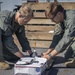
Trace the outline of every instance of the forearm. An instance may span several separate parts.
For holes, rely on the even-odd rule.
[[[52,52],[48,54],[43,55],[42,57],[47,59],[48,60],[52,58],[58,54],[57,50],[53,49],[55,50],[52,50]]]
[[[58,51],[54,49],[50,54],[51,54],[51,57],[53,57],[57,55],[58,53]]]
[[[60,52],[65,50],[72,41],[73,39],[73,37],[68,36],[64,36],[60,41],[55,48],[56,51],[57,49],[57,52]]]
[[[24,57],[24,55],[19,51],[17,52],[16,52],[13,54],[20,58]]]
[[[52,52],[53,49],[48,49],[46,53],[48,54]]]
[[[20,44],[21,44],[22,48],[22,49],[24,52],[28,50],[31,50],[31,48],[28,40],[25,35],[25,31],[24,29],[21,33],[17,32],[16,35],[18,39]]]

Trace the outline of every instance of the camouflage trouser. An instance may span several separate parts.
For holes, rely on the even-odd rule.
[[[69,48],[68,46],[67,50],[65,54],[65,57],[66,59],[71,58],[75,59],[75,42],[74,40],[70,46],[69,44]]]
[[[3,51],[2,47],[3,49],[2,44],[2,40],[1,42],[2,36],[1,37],[2,32],[0,28],[0,61],[3,61],[4,60],[3,55],[2,49]]]
[[[19,59],[19,58],[12,53],[3,45],[2,38],[2,30],[0,28],[0,61],[8,60],[9,61],[15,61]]]

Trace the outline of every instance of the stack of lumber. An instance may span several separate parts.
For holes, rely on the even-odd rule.
[[[36,44],[36,48],[48,48],[49,47],[51,43],[53,38],[54,32],[55,23],[53,22],[51,22],[51,20],[46,18],[45,15],[45,10],[48,6],[48,5],[52,3],[47,2],[49,3],[43,2],[45,3],[30,3],[31,7],[34,12],[34,18],[30,20],[27,24],[26,26],[25,24],[25,28],[26,36],[28,39],[30,43],[31,48],[32,47],[35,47]],[[65,3],[60,3],[65,9],[69,10],[70,9],[74,10],[75,8],[75,3],[73,2],[63,2]],[[27,4],[29,3],[22,3],[26,5]]]

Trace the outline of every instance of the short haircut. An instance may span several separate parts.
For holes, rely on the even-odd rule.
[[[32,16],[33,18],[33,11],[30,7],[29,5],[25,5],[23,4],[20,8],[18,12],[19,12],[23,15],[26,16]]]
[[[55,3],[52,3],[46,8],[45,12],[45,16],[48,17],[49,15],[50,14],[55,15],[59,12],[63,12],[64,10],[64,8],[57,2],[53,2]]]

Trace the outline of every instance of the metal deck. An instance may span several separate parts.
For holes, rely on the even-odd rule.
[[[65,63],[64,53],[65,52],[61,53],[57,56],[56,55],[56,59],[55,62],[53,66],[50,70],[46,70],[42,75],[75,75],[75,68],[67,68],[64,63]],[[12,70],[0,70],[0,75],[14,75],[14,69],[10,69]],[[38,54],[40,54],[45,51],[48,49],[38,49],[40,50],[37,49]]]

